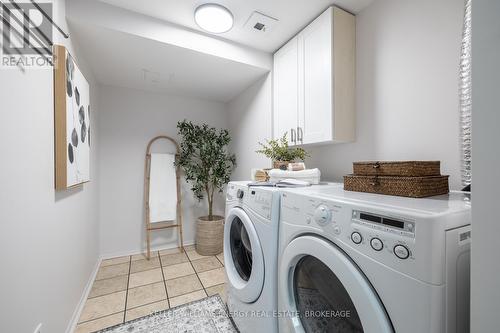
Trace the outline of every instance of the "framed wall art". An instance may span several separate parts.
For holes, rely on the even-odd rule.
[[[90,85],[80,70],[74,59],[64,46],[54,44],[54,101],[55,113],[54,117],[55,137],[55,190],[63,190],[90,181],[90,155],[91,145],[90,104]]]

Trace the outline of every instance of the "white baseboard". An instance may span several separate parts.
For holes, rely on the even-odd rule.
[[[99,268],[103,258],[98,258],[98,259],[87,283],[77,306],[74,312],[65,333],[73,333],[76,327],[82,311],[91,289]]]
[[[133,250],[121,251],[103,254],[100,255],[101,260],[125,256],[138,254],[143,253],[145,253],[145,249],[140,250],[138,248],[137,250]],[[169,244],[171,245],[163,246],[159,246],[153,247],[152,246],[151,251],[158,251],[176,248],[178,244]],[[194,241],[189,241],[184,243],[184,246],[194,245]]]

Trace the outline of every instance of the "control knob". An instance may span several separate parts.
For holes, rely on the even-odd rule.
[[[351,235],[351,239],[355,244],[359,244],[361,243],[363,238],[362,239],[362,235],[358,232],[353,232]]]
[[[397,245],[395,245],[393,251],[396,256],[401,259],[406,259],[409,257],[410,253],[407,247],[403,245],[399,244]]]
[[[383,248],[383,242],[379,238],[375,237],[371,239],[370,244],[373,249],[377,251],[381,251]]]
[[[314,213],[314,219],[317,224],[321,226],[327,225],[327,224],[331,222],[331,218],[332,218],[331,212],[326,205],[319,205],[316,209]]]
[[[242,199],[244,195],[244,191],[242,189],[238,189],[236,195],[238,199]]]

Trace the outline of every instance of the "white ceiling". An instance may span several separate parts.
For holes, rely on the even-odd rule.
[[[236,42],[267,52],[273,52],[286,42],[330,5],[334,4],[353,13],[357,13],[370,4],[374,0],[150,0],[146,1],[130,0],[99,0],[109,4],[163,20],[199,31],[203,31],[196,24],[194,20],[194,11],[199,5],[209,2],[222,4],[233,13],[235,21],[233,28],[228,32],[216,36]],[[257,11],[279,20],[271,32],[264,34],[243,27],[253,11]]]
[[[163,93],[168,93],[226,102],[232,99],[268,72],[272,66],[271,52],[276,50],[317,16],[326,8],[333,3],[352,12],[358,12],[373,0],[151,0],[147,1],[127,0],[74,0],[69,2],[66,13],[70,29],[78,47],[78,55],[84,58],[99,83]],[[232,31],[217,36],[201,33],[193,18],[194,8],[209,1],[220,3],[231,10],[236,19]],[[263,34],[244,28],[245,23],[254,10],[280,20],[272,30]],[[153,72],[155,83],[144,79],[143,70]]]
[[[77,39],[79,52],[90,66],[96,79],[103,84],[157,92],[196,97],[211,100],[226,102],[230,100],[268,71],[266,69],[188,49],[131,34],[109,29],[99,26],[69,21],[72,35]],[[143,73],[145,69],[159,74],[158,83],[153,83],[149,80],[144,80]]]

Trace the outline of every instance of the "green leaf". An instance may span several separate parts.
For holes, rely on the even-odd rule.
[[[209,208],[208,216],[210,220],[212,219],[213,195],[215,191],[222,192],[224,187],[230,180],[230,176],[236,165],[236,159],[235,155],[228,152],[228,146],[231,140],[228,130],[224,129],[216,129],[205,124],[201,125],[196,125],[186,120],[178,122],[177,126],[178,132],[181,138],[180,149],[180,153],[175,163],[184,170],[186,179],[191,186],[191,189],[196,197],[201,201],[206,195]]]
[[[286,139],[287,133],[285,133],[281,138],[277,139],[266,140],[266,144],[259,142],[261,149],[257,150],[256,152],[264,155],[274,161],[287,161],[300,160],[304,161],[309,155],[303,148],[297,147],[290,148],[288,145],[288,140]]]

